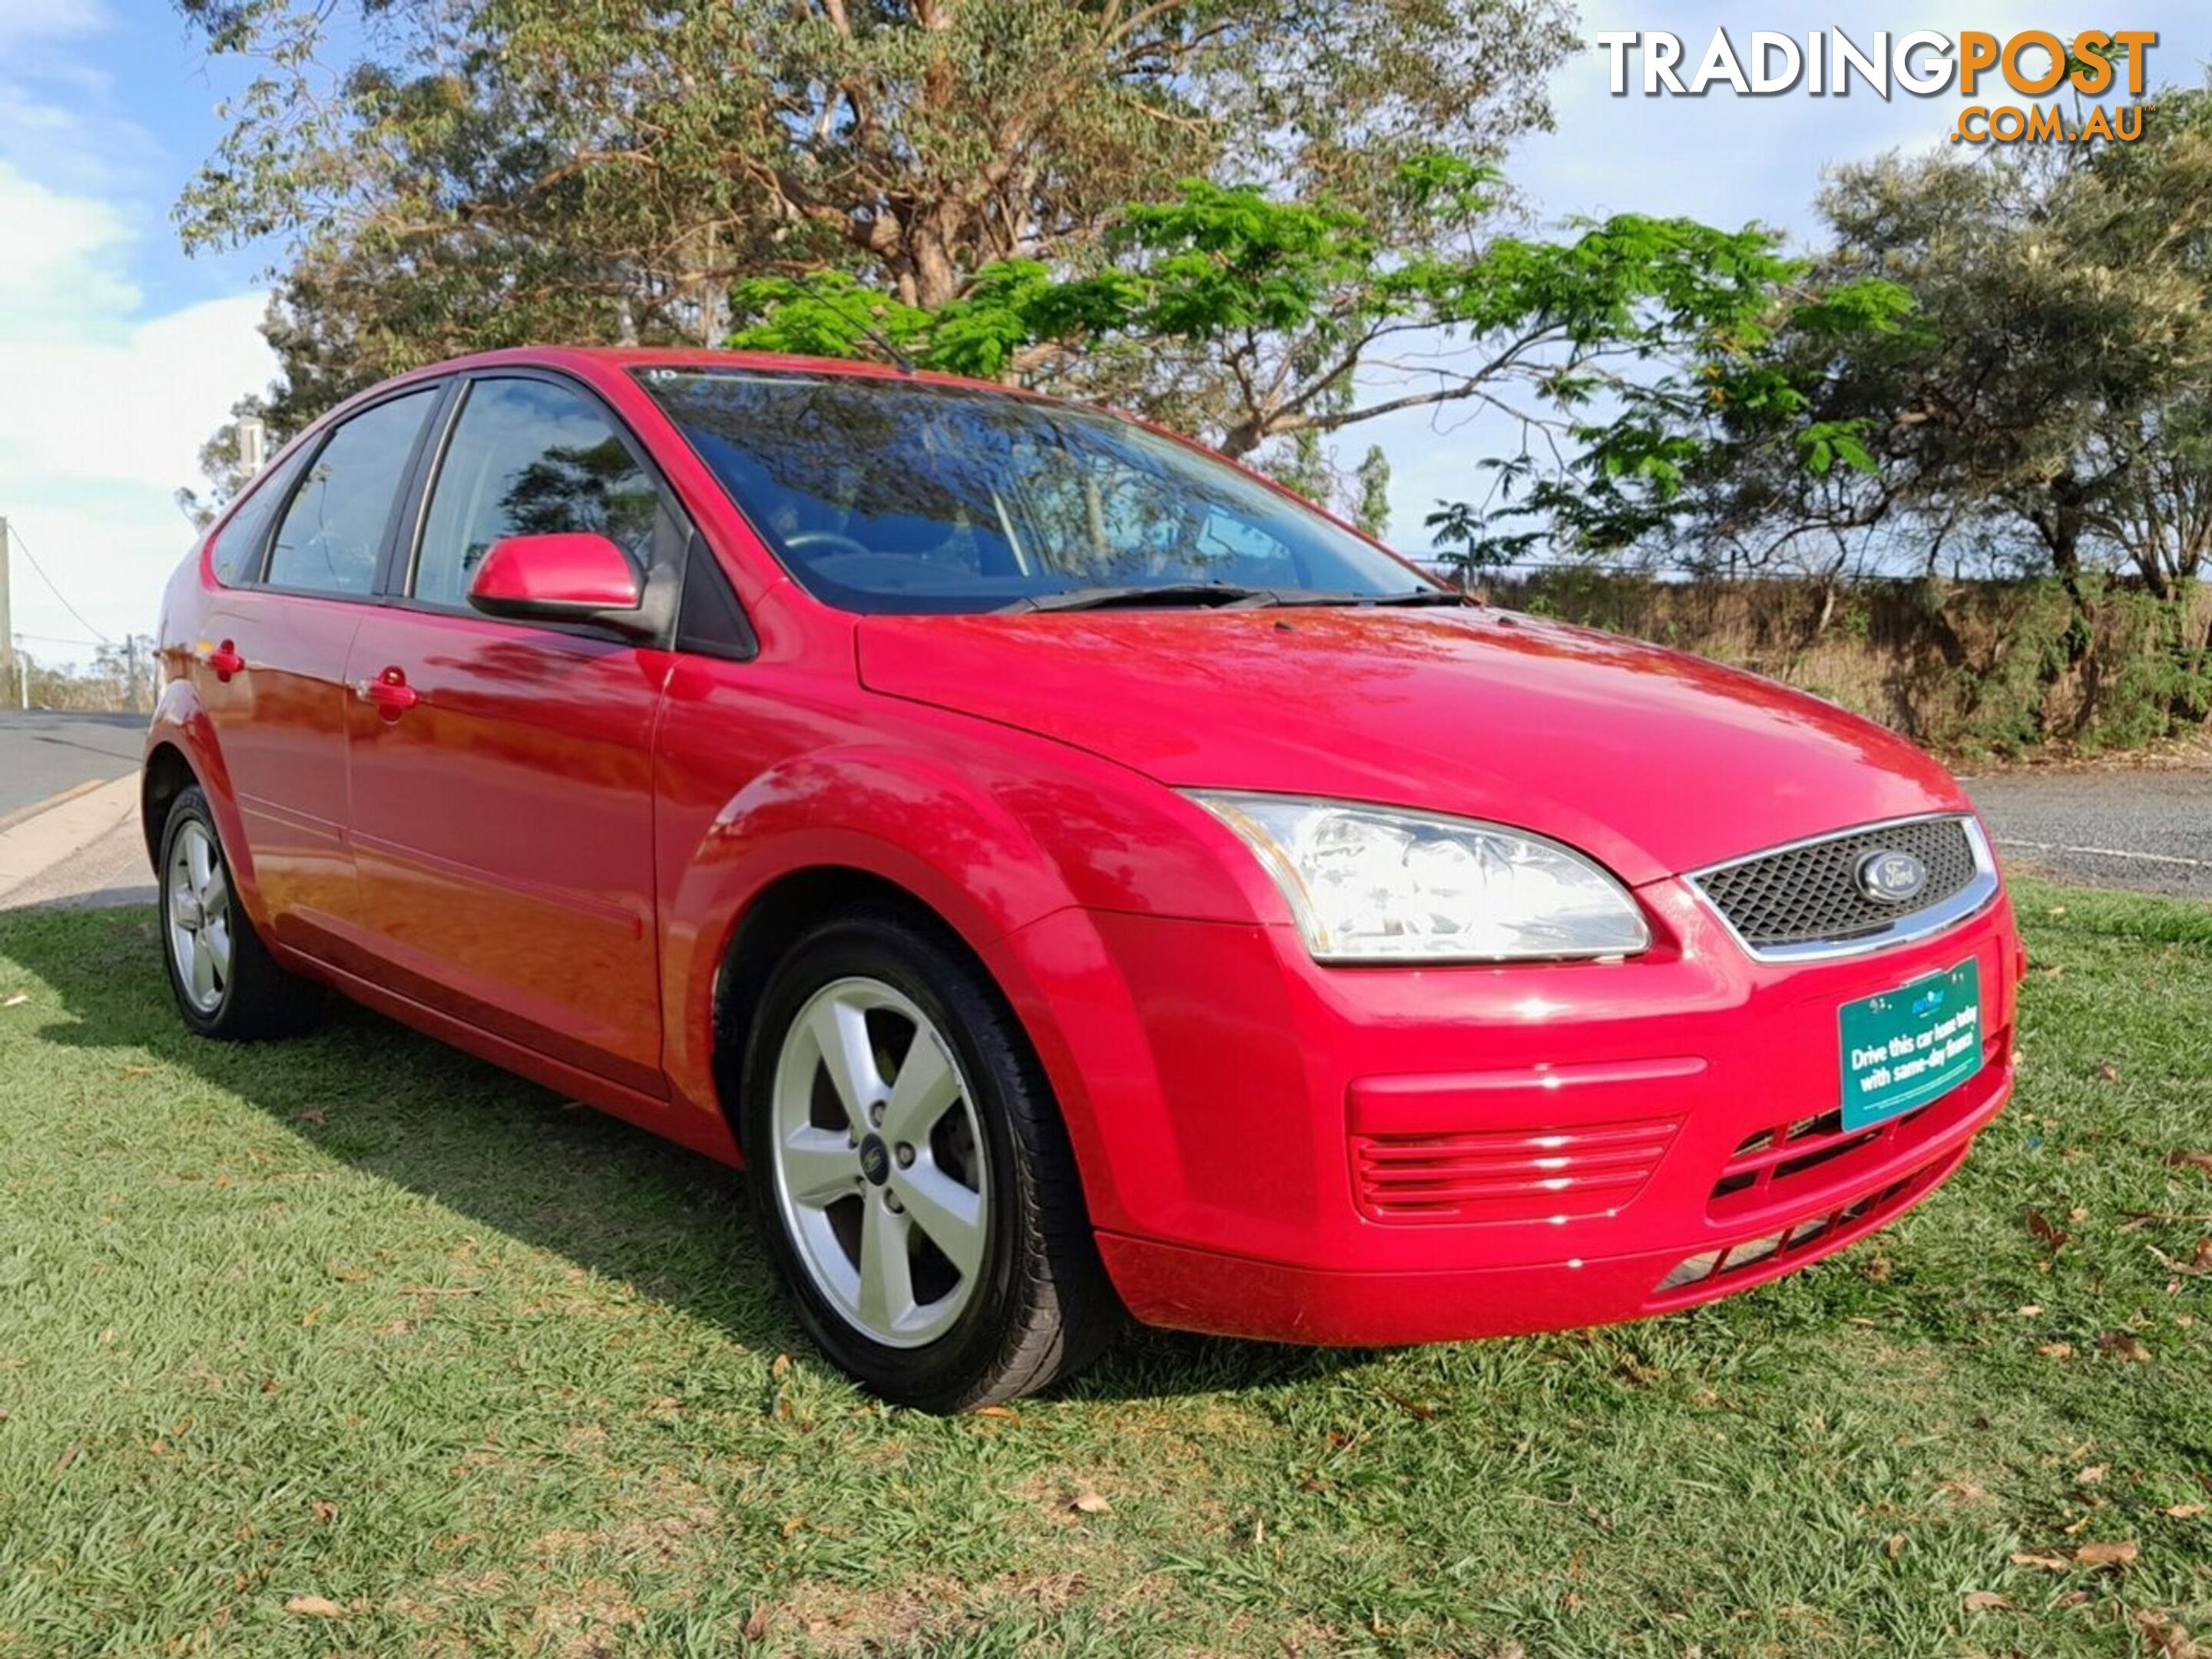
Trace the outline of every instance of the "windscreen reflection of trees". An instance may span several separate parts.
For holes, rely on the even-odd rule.
[[[1217,580],[1372,593],[1405,591],[1413,579],[1376,551],[1231,471],[1186,454],[1168,441],[1112,418],[1008,398],[927,388],[696,373],[652,377],[650,387],[802,576],[873,594],[1011,596],[1089,586]]]

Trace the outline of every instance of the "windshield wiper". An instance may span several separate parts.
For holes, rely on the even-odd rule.
[[[1224,583],[1187,583],[1089,586],[1049,594],[1029,596],[999,608],[1002,613],[1078,611],[1153,606],[1192,605],[1215,608],[1250,608],[1280,604],[1279,597],[1271,590],[1249,588]]]
[[[1373,594],[1308,590],[1273,590],[1273,602],[1285,607],[1323,608],[1348,608],[1455,606],[1476,605],[1472,597],[1450,589],[1425,588],[1392,593]]]
[[[1380,606],[1417,607],[1423,606],[1458,606],[1471,605],[1478,603],[1471,596],[1457,590],[1444,588],[1419,588],[1402,592],[1378,596],[1361,602]]]

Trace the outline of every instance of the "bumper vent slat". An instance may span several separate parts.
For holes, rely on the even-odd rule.
[[[1676,1119],[1541,1131],[1514,1130],[1352,1137],[1354,1190],[1361,1211],[1374,1219],[1402,1222],[1528,1221],[1605,1213],[1628,1202],[1650,1181],[1680,1125]]]

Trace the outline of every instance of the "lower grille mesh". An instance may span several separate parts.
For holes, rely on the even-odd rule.
[[[1809,1218],[1785,1229],[1723,1249],[1699,1253],[1680,1262],[1655,1288],[1655,1294],[1666,1294],[1759,1267],[1792,1259],[1812,1249],[1831,1234],[1868,1218],[1877,1218],[1899,1208],[1929,1182],[1925,1174],[1907,1177],[1851,1201],[1827,1213]]]

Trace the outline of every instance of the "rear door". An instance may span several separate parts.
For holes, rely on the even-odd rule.
[[[230,781],[265,917],[278,940],[321,954],[337,955],[354,909],[354,866],[347,842],[346,666],[355,630],[374,607],[376,576],[399,520],[398,501],[445,386],[439,384],[407,390],[346,417],[261,485],[216,538],[216,562],[222,587],[207,610],[191,671]]]
[[[505,370],[472,379],[449,421],[420,512],[419,547],[396,558],[387,603],[365,617],[351,641],[348,737],[351,817],[362,905],[386,984],[493,1033],[641,1090],[659,1090],[660,1044],[653,889],[652,740],[669,653],[586,630],[492,620],[468,608],[467,585],[490,545],[508,535],[584,530],[610,536],[637,562],[653,601],[672,611],[688,528],[639,447],[595,397],[556,376]],[[403,708],[379,684],[412,693]]]

